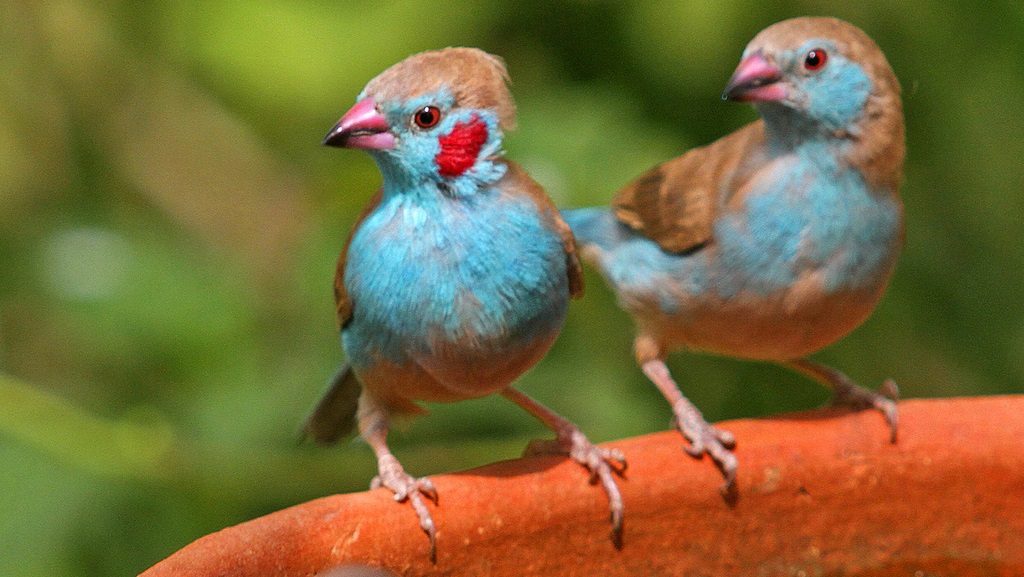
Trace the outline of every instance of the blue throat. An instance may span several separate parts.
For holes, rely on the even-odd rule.
[[[507,167],[496,154],[481,157],[474,168],[457,177],[445,178],[439,175],[436,168],[410,170],[409,163],[386,152],[375,151],[372,155],[380,170],[383,178],[382,186],[384,199],[397,195],[403,195],[415,198],[425,203],[437,202],[439,196],[455,198],[467,198],[489,189],[501,179],[507,171]],[[430,162],[433,162],[434,155],[430,155]],[[500,150],[500,142],[495,149]]]

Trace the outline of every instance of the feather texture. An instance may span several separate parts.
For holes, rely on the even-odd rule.
[[[636,356],[645,373],[673,405],[677,423],[696,455],[708,451],[731,484],[736,468],[729,435],[710,426],[682,394],[662,361],[669,352],[684,349],[783,363],[830,385],[839,399],[860,407],[873,406],[885,413],[895,436],[896,408],[891,399],[855,386],[843,374],[802,359],[848,334],[870,315],[886,288],[903,241],[903,208],[898,194],[904,155],[904,128],[898,81],[878,46],[855,26],[830,18],[799,18],[772,25],[752,39],[724,95],[753,103],[763,118],[715,142],[660,164],[617,193],[610,209],[596,208],[564,212],[586,258],[597,266],[637,325]]]
[[[359,431],[378,456],[379,483],[411,503],[434,547],[435,526],[422,498],[437,498],[431,482],[408,475],[386,445],[389,424],[393,415],[421,413],[420,401],[456,401],[500,392],[557,431],[559,450],[571,455],[601,481],[610,499],[614,531],[621,529],[622,505],[608,460],[622,460],[619,454],[593,446],[573,424],[511,388],[512,382],[544,356],[562,328],[570,299],[582,295],[583,279],[572,231],[539,185],[523,169],[502,157],[502,130],[514,126],[514,106],[506,85],[509,78],[501,59],[475,49],[451,48],[413,55],[370,80],[356,104],[328,134],[325,144],[368,149],[381,170],[384,184],[358,218],[338,260],[334,285],[337,318],[350,367],[342,370],[304,427],[309,436],[323,442],[337,441],[358,415]]]

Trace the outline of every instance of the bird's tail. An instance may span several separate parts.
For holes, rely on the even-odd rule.
[[[304,437],[320,444],[332,444],[349,435],[355,430],[358,402],[361,390],[360,384],[350,366],[346,364],[341,367],[332,379],[327,391],[304,423],[302,431]]]
[[[601,253],[612,250],[621,239],[624,233],[622,226],[607,207],[591,207],[587,208],[562,210],[561,214],[572,230],[584,259],[596,265],[601,264],[595,261]]]

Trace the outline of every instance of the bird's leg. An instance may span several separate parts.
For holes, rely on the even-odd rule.
[[[896,383],[890,379],[885,380],[878,392],[861,387],[844,374],[829,367],[807,359],[798,359],[780,363],[785,366],[831,388],[833,392],[832,405],[852,408],[858,410],[873,408],[881,412],[890,428],[890,442],[896,443],[899,417],[897,403],[899,392]]]
[[[621,475],[626,470],[626,462],[623,454],[618,449],[605,449],[592,444],[576,425],[518,390],[508,387],[502,391],[502,395],[511,400],[537,418],[546,426],[555,432],[557,437],[554,442],[533,442],[527,449],[526,454],[565,454],[589,470],[592,483],[600,481],[609,499],[613,541],[617,547],[621,547],[624,506],[620,491],[614,479],[613,472]]]
[[[699,410],[683,394],[663,361],[659,359],[651,359],[642,363],[641,367],[646,376],[652,381],[672,407],[676,427],[691,444],[685,451],[697,459],[705,453],[709,455],[721,472],[725,480],[722,489],[723,494],[729,494],[733,489],[738,465],[736,457],[730,450],[735,447],[735,438],[731,432],[718,429],[707,423]]]
[[[420,526],[427,535],[430,542],[430,560],[436,563],[436,527],[423,499],[425,497],[437,504],[438,498],[437,491],[429,478],[415,478],[407,474],[398,460],[390,451],[386,442],[388,430],[388,419],[387,412],[373,403],[364,401],[367,397],[365,392],[361,400],[360,433],[376,454],[378,463],[378,475],[371,480],[370,489],[384,487],[392,491],[397,502],[409,501],[419,519]]]

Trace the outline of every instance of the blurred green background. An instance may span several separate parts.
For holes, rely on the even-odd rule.
[[[904,86],[909,150],[906,184],[907,245],[891,289],[874,316],[849,338],[819,355],[870,387],[892,375],[907,398],[1021,392],[1024,381],[1024,244],[1019,241],[1024,205],[1024,4],[1017,2],[870,1],[838,7],[818,2],[667,1],[644,2],[408,0],[147,2],[63,0],[0,4],[0,576],[133,575],[203,534],[313,497],[363,489],[375,470],[369,449],[356,442],[331,450],[296,445],[297,427],[343,356],[336,340],[331,289],[335,260],[349,226],[380,180],[366,154],[322,148],[318,142],[370,77],[414,51],[451,45],[480,46],[507,59],[521,116],[506,145],[564,207],[606,203],[613,191],[651,165],[729,132],[755,117],[752,110],[717,98],[745,43],[762,27],[791,15],[832,13],[858,24],[882,45]],[[589,295],[575,305],[554,351],[519,383],[601,441],[667,428],[670,411],[631,361],[632,327],[596,274],[588,273]],[[492,398],[439,407],[393,435],[393,448],[413,474],[430,474],[515,457],[542,426],[504,400]],[[823,388],[772,366],[677,353],[670,364],[686,392],[711,420],[763,416],[818,406],[828,398]]]

